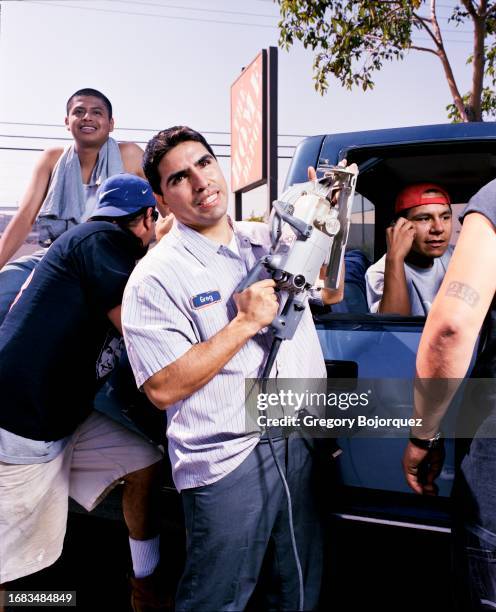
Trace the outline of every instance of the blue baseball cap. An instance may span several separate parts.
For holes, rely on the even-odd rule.
[[[129,215],[137,212],[146,207],[155,207],[156,201],[149,183],[145,180],[133,174],[125,173],[112,176],[103,182],[97,193],[98,202],[95,210],[91,217],[93,218],[104,217],[120,217]]]

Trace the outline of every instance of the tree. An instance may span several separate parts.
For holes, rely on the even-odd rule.
[[[453,8],[448,23],[458,26],[468,22],[473,32],[473,49],[467,60],[472,70],[471,90],[467,93],[461,94],[445,47],[435,0],[385,0],[379,1],[355,0],[277,0],[280,6],[280,46],[289,50],[296,39],[315,52],[314,65],[315,88],[323,95],[329,88],[327,77],[333,74],[348,90],[360,85],[364,91],[374,87],[373,73],[381,69],[385,60],[401,60],[409,50],[432,54],[440,60],[453,101],[446,108],[450,119],[454,121],[481,121],[483,116],[496,115],[496,96],[493,90],[496,83],[496,2],[463,0]],[[422,31],[429,41],[424,47],[412,42],[413,34]]]

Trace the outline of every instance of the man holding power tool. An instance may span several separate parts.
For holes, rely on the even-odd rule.
[[[274,279],[259,280],[237,295],[235,289],[258,260],[270,251],[268,226],[255,223],[232,223],[227,214],[227,186],[212,149],[200,133],[183,126],[160,131],[147,145],[143,168],[160,204],[167,205],[177,218],[177,226],[143,259],[130,278],[123,301],[123,326],[128,352],[136,380],[156,407],[167,411],[169,449],[175,483],[182,494],[188,538],[186,566],[178,588],[176,604],[177,610],[244,610],[258,580],[264,558],[270,566],[272,578],[267,596],[269,608],[288,610],[298,609],[298,579],[288,526],[288,508],[283,488],[266,437],[260,437],[260,430],[247,431],[245,420],[245,379],[260,376],[271,345],[271,336],[266,329],[279,310]],[[316,609],[320,591],[323,539],[317,502],[314,458],[308,441],[296,436],[274,439],[274,447],[292,494],[296,542],[304,575],[305,609]],[[283,343],[272,373],[285,378],[326,378],[325,363],[308,307],[293,338]]]

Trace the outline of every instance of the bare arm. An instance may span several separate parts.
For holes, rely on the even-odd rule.
[[[142,167],[143,151],[138,145],[132,142],[119,143],[120,152],[125,172],[133,174],[145,178]]]
[[[496,266],[496,235],[494,226],[486,217],[478,213],[471,213],[465,218],[459,239],[445,277],[428,316],[419,347],[416,368],[414,416],[422,419],[422,425],[412,430],[416,437],[425,439],[432,438],[439,429],[440,423],[459,385],[458,381],[464,377],[467,371],[479,332],[496,290],[496,279],[491,272]],[[443,449],[427,451],[408,442],[403,459],[403,468],[408,485],[417,493],[431,495],[436,493],[435,479],[441,470],[444,457]],[[420,479],[420,466],[426,463],[427,469],[425,479]],[[434,379],[441,379],[452,384],[442,384]]]
[[[337,289],[331,289],[324,286],[321,291],[322,301],[324,305],[330,305],[338,303],[342,301],[344,297],[344,290],[345,268],[345,264],[343,261],[343,266],[340,280],[339,285]],[[325,281],[326,273],[326,268],[324,265],[321,269],[320,278]]]
[[[236,317],[225,327],[211,338],[192,347],[181,357],[149,378],[142,386],[149,400],[158,408],[164,410],[175,403],[191,395],[210,381],[239,350],[243,345],[261,329],[272,322],[277,312],[278,304],[274,289],[275,284],[273,280],[265,280],[255,283],[240,294],[234,295],[238,311]]]
[[[20,202],[19,208],[0,238],[0,269],[4,266],[20,247],[31,230],[47,193],[50,177],[54,167],[64,149],[58,148],[44,151],[36,164],[28,186]]]
[[[331,305],[342,301],[344,296],[344,285],[345,269],[343,264],[342,274],[338,288],[334,290],[324,287],[321,291],[321,297],[324,305]],[[315,182],[317,179],[317,175],[315,169],[311,166],[307,168],[308,179]],[[326,267],[322,265],[320,273],[320,279],[325,281],[326,275]],[[339,164],[339,166],[346,167],[347,163],[346,160],[342,160]],[[352,164],[351,169],[356,165]]]
[[[388,248],[385,261],[384,282],[383,295],[379,305],[378,312],[396,314],[407,316],[411,315],[411,306],[408,291],[404,265],[406,255],[410,251],[414,236],[414,231],[413,224],[406,219],[400,217],[394,227],[387,228],[386,233]]]
[[[465,218],[459,239],[447,272],[426,322],[419,347],[416,366],[418,379],[442,378],[447,379],[463,379],[470,363],[477,337],[496,290],[496,279],[492,273],[487,272],[496,269],[496,235],[494,227],[486,217],[478,213],[471,213]],[[435,404],[417,392],[415,412],[417,416],[424,418],[425,423],[421,433],[423,437],[429,437],[437,431],[441,419],[451,399],[448,393]]]

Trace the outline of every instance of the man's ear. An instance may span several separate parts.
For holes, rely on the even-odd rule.
[[[170,210],[168,205],[165,200],[163,195],[154,192],[154,196],[157,203],[157,208],[159,212],[162,217],[166,217],[169,213],[170,215]]]
[[[113,116],[110,120],[110,123],[109,132],[112,132],[114,129],[114,121]]]
[[[149,207],[146,212],[146,213],[143,218],[143,221],[146,228],[147,229],[153,225],[153,217],[152,219],[153,213],[153,207]]]
[[[66,116],[64,122],[66,126],[68,131],[69,131],[70,127],[69,129],[69,120],[68,116]]]

